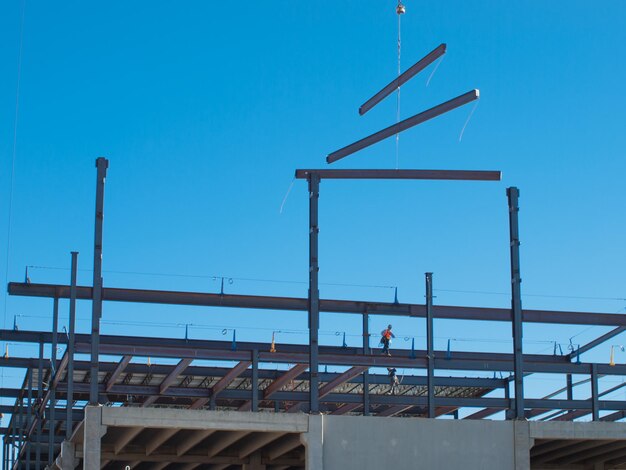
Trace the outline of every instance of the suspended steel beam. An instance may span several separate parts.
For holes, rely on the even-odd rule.
[[[474,89],[464,94],[452,99],[386,128],[345,147],[329,154],[326,159],[327,163],[332,163],[394,135],[466,104],[479,99],[479,89]]]
[[[103,297],[105,301],[112,301],[222,307],[299,311],[308,311],[308,298],[303,298],[214,294],[190,292],[111,288],[103,288]],[[320,299],[320,312],[344,313],[378,315],[404,316],[426,318],[425,305],[413,304]],[[608,326],[626,326],[626,315],[603,313],[536,310],[523,310],[523,322]],[[457,319],[511,322],[511,310],[502,308],[490,308],[435,305],[433,309],[434,319]],[[53,298],[69,298],[70,287],[65,285],[12,283],[8,284],[8,292],[12,295]],[[77,299],[91,299],[91,287],[77,287]],[[0,330],[0,340],[9,340],[13,330]],[[67,341],[62,335],[58,341],[62,343]],[[50,333],[40,333],[46,338],[51,337]]]
[[[428,54],[417,62],[378,92],[363,104],[359,109],[359,114],[363,115],[381,101],[409,80],[445,54],[447,45],[444,43],[438,46]]]
[[[298,169],[295,173],[296,179],[307,179],[312,175],[316,175],[321,179],[378,179],[401,180],[452,180],[483,181],[500,181],[501,177],[501,171],[459,170],[396,170],[362,169],[328,170],[319,169]]]

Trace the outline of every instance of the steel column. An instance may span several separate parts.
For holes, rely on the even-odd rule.
[[[258,397],[259,389],[258,391],[259,368],[259,353],[256,349],[252,351],[252,377],[251,384],[252,392],[251,409],[253,412],[257,412],[259,403]]]
[[[108,163],[107,159],[101,157],[96,160],[97,174],[96,191],[95,229],[94,242],[93,290],[92,293],[92,319],[91,332],[92,336],[91,349],[91,369],[90,380],[91,386],[89,403],[92,405],[98,405],[98,373],[100,321],[102,314],[102,289],[103,285],[102,272],[102,242],[104,199],[104,188]]]
[[[17,426],[18,438],[17,436],[18,444],[17,448],[18,450],[17,452],[18,458],[21,453],[22,448],[24,444],[23,441],[24,431],[23,433],[24,425],[23,395],[17,399],[20,401],[18,403],[18,413],[19,425]],[[18,461],[18,470],[21,466]]]
[[[428,418],[435,418],[434,367],[434,355],[433,316],[432,308],[433,298],[432,273],[428,272],[425,275],[426,291],[427,337],[427,378],[428,400]]]
[[[41,466],[41,451],[42,429],[42,423],[43,415],[39,413],[39,404],[41,403],[43,396],[43,364],[44,344],[42,340],[39,345],[39,353],[38,376],[37,403],[36,401],[35,412],[36,414],[35,419],[37,420],[36,431],[37,440],[36,451],[36,461],[35,466],[36,470],[40,470]]]
[[[592,412],[592,417],[593,421],[599,421],[599,405],[598,398],[599,400],[598,385],[598,379],[597,366],[594,362],[591,366],[591,388]]]
[[[52,333],[51,356],[52,371],[51,374],[50,381],[52,381],[52,376],[56,374],[57,366],[58,325],[58,318],[59,300],[57,296],[53,300],[53,310]],[[50,423],[49,424],[50,430],[49,434],[48,457],[48,466],[51,466],[53,460],[54,448],[55,411],[56,405],[55,387],[52,387],[50,391],[50,398],[51,408],[49,416]]]
[[[318,280],[319,276],[318,243],[319,228],[318,223],[319,188],[320,180],[319,176],[315,174],[311,174],[308,179],[309,187],[309,286],[308,295],[309,337],[310,403],[310,413],[319,413],[319,400],[318,353],[319,345],[318,341],[319,327],[319,289]]]
[[[73,409],[74,361],[75,337],[76,303],[77,266],[78,256],[78,252],[73,251],[71,254],[71,273],[70,292],[69,315],[69,335],[67,349],[68,358],[67,375],[67,381],[68,387],[66,411],[66,441],[71,439],[73,428],[73,422],[72,413]]]
[[[566,384],[567,400],[572,400],[573,398],[573,387],[572,374],[567,374],[566,377]]]
[[[366,369],[363,373],[363,415],[368,416],[370,413],[370,408],[369,385],[370,384],[369,377],[369,369]],[[363,351],[364,355],[370,355],[369,338],[370,337],[369,330],[369,316],[367,311],[362,314],[363,328]]]
[[[33,412],[32,387],[32,370],[30,367],[27,372],[28,376],[27,381],[27,395],[28,399],[27,418],[26,430],[28,431],[30,428],[33,416]],[[27,433],[26,451],[26,469],[30,470],[30,437]]]
[[[514,417],[517,419],[524,419],[524,409],[523,360],[523,350],[522,339],[523,335],[520,264],[519,242],[519,228],[518,219],[519,207],[518,203],[519,191],[517,187],[509,187],[507,191],[509,210],[510,248],[511,276],[512,302],[512,327],[514,354],[514,376],[515,404]]]

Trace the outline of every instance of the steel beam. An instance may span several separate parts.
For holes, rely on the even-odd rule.
[[[66,404],[66,440],[70,440],[72,435],[73,427],[72,412],[73,404],[74,360],[76,310],[76,304],[78,252],[72,250],[71,255],[71,274],[69,296],[69,332],[67,344],[68,368],[67,376],[68,390]]]
[[[404,170],[364,169],[342,169],[338,170],[332,169],[298,169],[295,173],[295,179],[307,179],[312,175],[318,175],[320,179],[361,179],[374,180],[378,179],[395,180],[443,180],[466,181],[500,181],[501,177],[501,171],[461,170],[418,170],[414,169]]]
[[[519,194],[519,190],[515,187],[509,187],[507,191],[509,210],[510,248],[512,302],[511,314],[514,356],[514,376],[515,404],[514,415],[516,419],[524,419],[524,386],[523,381],[524,377],[523,348],[522,344],[523,328],[521,292],[520,258],[519,247],[520,243],[519,238],[519,225],[518,220],[519,206],[518,202]]]
[[[626,331],[626,326],[620,326],[610,331],[588,343],[577,348],[577,350],[571,352],[568,356],[571,360],[601,344],[625,331]]]
[[[119,363],[109,378],[106,385],[105,391],[108,392],[114,386],[116,382],[119,377],[123,372],[132,359],[133,355],[125,355]]]
[[[382,411],[377,414],[377,416],[382,417],[391,417],[406,411],[414,406],[415,405],[395,405],[389,407]]]
[[[50,429],[48,451],[48,466],[51,466],[54,456],[54,431],[56,423],[56,419],[55,412],[56,408],[55,389],[56,382],[49,387],[49,394],[51,405],[51,409],[49,417],[49,425]],[[55,380],[58,381],[57,374],[56,375],[57,361],[58,330],[59,298],[53,298],[53,304],[52,327],[51,362],[55,370]]]
[[[332,153],[328,155],[326,159],[327,163],[332,163],[365,148],[410,128],[416,125],[420,124],[459,107],[476,100],[479,98],[479,90],[475,89],[464,94],[436,106],[386,128]]]
[[[241,361],[225,375],[212,387],[211,396],[216,396],[238,377],[251,365],[251,361]],[[197,399],[190,407],[190,409],[199,409],[206,405],[209,401],[209,397]]]
[[[427,319],[426,323],[427,339],[427,387],[428,407],[427,416],[430,418],[435,418],[435,398],[434,375],[435,358],[434,347],[434,325],[432,311],[433,298],[432,273],[426,273],[425,275],[426,287],[426,301]]]
[[[251,387],[252,395],[251,404],[251,408],[253,412],[258,412],[259,402],[258,392],[259,388],[259,353],[256,349],[252,351],[252,374]]]
[[[320,388],[319,393],[319,397],[322,398],[326,396],[331,393],[334,389],[343,384],[351,380],[368,369],[364,366],[355,366],[342,373],[334,379],[326,384]]]
[[[104,207],[104,190],[106,175],[109,161],[101,157],[96,160],[97,175],[96,188],[95,225],[94,244],[93,286],[92,293],[92,308],[91,331],[92,340],[91,345],[91,388],[89,404],[93,405],[98,405],[98,376],[100,321],[102,314],[102,303],[103,299],[102,292],[103,287],[102,270],[102,242]]]
[[[591,389],[592,411],[592,417],[593,421],[599,421],[599,406],[598,401],[599,397],[598,384],[598,379],[597,368],[596,364],[591,364]]]
[[[359,114],[363,115],[395,90],[400,88],[405,83],[427,67],[440,57],[444,55],[446,51],[446,44],[441,44],[416,63],[410,67],[364,103],[359,109]]]
[[[318,218],[319,206],[319,192],[320,178],[315,173],[308,176],[309,194],[309,278],[308,301],[309,350],[310,392],[310,413],[319,413],[319,379],[318,375],[319,333],[320,300],[319,295],[319,257],[318,253],[319,243],[319,222]]]
[[[43,398],[43,363],[44,347],[43,343],[39,343],[39,356],[38,375],[37,398],[40,404]],[[36,411],[34,425],[36,421],[36,438],[38,443],[41,442],[42,434],[42,423],[43,417],[40,413],[37,406]],[[41,470],[41,445],[36,445],[36,453],[35,470]],[[27,435],[29,438],[32,433],[32,426]]]
[[[143,407],[148,406],[152,404],[158,400],[159,396],[164,394],[173,384],[181,373],[183,373],[193,360],[189,358],[185,358],[180,360],[178,364],[174,368],[163,380],[159,386],[158,395],[153,395],[148,397],[142,404]]]
[[[109,301],[223,307],[278,310],[308,312],[308,298],[302,298],[216,294],[189,292],[145,290],[139,289],[103,288],[103,300]],[[346,313],[362,315],[365,310],[370,315],[381,315],[426,318],[425,305],[345,300],[320,299],[320,312]],[[535,323],[608,326],[626,326],[626,315],[605,313],[534,310],[523,310],[523,321]],[[433,318],[511,322],[511,309],[437,305],[433,307]],[[8,286],[9,295],[55,298],[69,298],[70,287],[65,285],[45,284],[28,284],[11,282]],[[77,288],[77,299],[91,299],[92,291],[91,287],[81,286]],[[1,341],[8,337],[13,330],[4,330],[0,336]]]
[[[349,404],[346,404],[338,408],[330,414],[335,415],[342,415],[348,413],[357,409],[361,406],[359,403],[353,403]]]
[[[363,386],[363,415],[367,417],[370,413],[369,395],[370,381],[369,369],[365,369],[362,376]],[[367,312],[363,312],[362,317],[363,327],[363,355],[369,355],[370,353],[369,340],[370,336],[369,331],[369,316]]]

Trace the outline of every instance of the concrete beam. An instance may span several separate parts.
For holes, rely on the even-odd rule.
[[[568,444],[550,452],[545,452],[541,455],[538,455],[531,453],[533,464],[547,463],[553,461],[558,461],[563,458],[609,444],[614,441],[599,440],[593,441],[584,441],[584,442],[572,440],[573,441],[559,441],[564,442]],[[577,459],[572,462],[575,462],[579,459]]]
[[[121,430],[117,432],[118,436],[113,446],[114,448],[114,452],[116,455],[120,454],[129,443],[134,439],[142,432],[144,428],[139,426],[134,427],[129,427]]]
[[[209,445],[207,454],[209,458],[214,457],[225,449],[231,446],[244,437],[250,433],[246,431],[228,431],[222,433],[211,441]]]
[[[155,428],[178,428],[182,429],[219,430],[227,429],[231,430],[253,432],[257,431],[270,432],[276,431],[285,432],[305,432],[307,428],[307,415],[283,415],[277,416],[266,413],[243,414],[236,411],[221,411],[160,408],[141,408],[127,407],[121,408],[105,407],[102,416],[102,423],[107,426],[131,427],[135,426]]]
[[[269,446],[265,451],[268,458],[271,461],[275,460],[281,457],[285,454],[297,448],[302,445],[300,434],[288,434],[283,438]]]
[[[238,455],[241,460],[249,456],[268,444],[276,440],[285,435],[284,433],[278,432],[271,432],[269,433],[259,433],[254,435],[252,439],[248,439],[247,442],[243,443],[238,450]]]
[[[146,446],[146,455],[149,455],[160,448],[160,447],[181,430],[177,428],[170,428],[168,429],[163,429],[158,432]]]
[[[183,455],[217,431],[213,429],[211,430],[199,430],[195,431],[192,435],[187,437],[184,442],[183,442],[177,446],[176,451],[176,455],[179,456]]]

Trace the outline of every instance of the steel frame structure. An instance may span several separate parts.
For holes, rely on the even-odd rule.
[[[626,375],[626,366],[580,362],[580,355],[626,330],[626,316],[616,314],[523,310],[521,303],[517,188],[508,188],[511,262],[512,309],[500,309],[433,305],[433,274],[426,273],[426,304],[412,304],[319,299],[318,204],[321,179],[421,179],[498,181],[500,172],[461,172],[442,170],[296,170],[296,178],[307,180],[309,187],[309,297],[297,298],[146,290],[103,287],[100,262],[95,264],[93,286],[77,286],[78,253],[72,251],[70,284],[8,283],[8,292],[12,295],[52,299],[52,331],[0,330],[0,340],[37,344],[38,357],[0,357],[0,367],[26,369],[22,388],[0,388],[0,396],[15,398],[14,406],[0,405],[0,411],[12,415],[8,425],[0,430],[4,435],[3,470],[51,464],[62,440],[68,440],[81,421],[86,403],[106,403],[118,406],[172,406],[194,409],[221,408],[255,412],[263,410],[317,413],[436,417],[447,414],[458,418],[459,408],[481,408],[467,419],[481,419],[505,410],[507,418],[573,420],[589,414],[593,420],[620,420],[626,416],[626,401],[600,399],[624,385],[601,391],[598,382],[602,376]],[[99,325],[103,302],[147,303],[305,312],[309,315],[309,345],[281,344],[275,353],[271,344],[260,343],[101,335]],[[433,349],[434,319],[452,319],[511,322],[514,342],[513,353],[452,352]],[[577,353],[559,356],[523,354],[521,341],[523,322],[613,326],[612,330],[578,349]],[[426,319],[427,350],[396,350],[393,357],[381,356],[369,346],[369,315],[393,315]],[[319,345],[318,330],[321,311],[362,315],[363,343],[361,347],[336,347]],[[534,373],[564,374],[567,386],[543,398],[525,398],[523,376]],[[108,161],[98,158],[94,260],[101,259],[104,182]],[[426,371],[424,375],[406,375],[398,393],[390,394],[387,374],[369,370],[387,367]],[[91,335],[75,333],[76,301],[93,302]],[[58,335],[58,311],[60,299],[69,299],[70,321],[68,335]],[[460,377],[458,372],[511,372],[507,378]],[[592,395],[585,400],[573,398],[573,388],[590,381]],[[176,359],[176,364],[145,364],[145,358]],[[319,372],[320,363],[345,369],[337,372]],[[572,382],[572,374],[589,376],[586,381]],[[67,346],[61,359],[55,354],[59,345]],[[51,345],[51,358],[44,357],[45,345]],[[436,375],[435,370],[454,372],[458,375]],[[486,396],[497,389],[503,397]],[[205,365],[201,361],[218,361],[220,365]],[[78,360],[76,354],[88,356],[90,361]],[[512,398],[508,392],[511,382],[515,384]],[[565,391],[567,398],[558,398]]]

